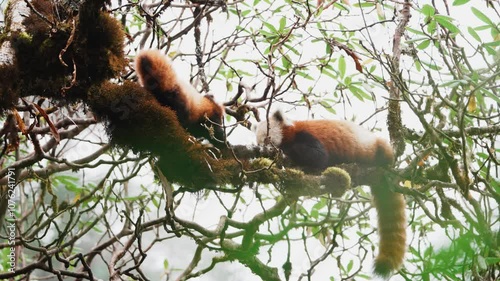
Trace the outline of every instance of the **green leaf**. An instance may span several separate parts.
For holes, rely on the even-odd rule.
[[[326,54],[331,54],[332,52],[331,45],[327,43],[326,44]]]
[[[260,30],[260,35],[262,35],[267,39],[275,38],[276,36],[275,34],[267,32],[268,31]]]
[[[483,152],[480,152],[476,153],[476,155],[477,156],[482,159],[485,160],[487,160],[489,157],[489,155]]]
[[[477,26],[473,28],[477,31],[490,30],[491,30],[491,26],[487,25],[480,25],[482,26]]]
[[[423,257],[427,258],[431,256],[433,253],[433,248],[434,247],[430,246],[424,250],[424,252]]]
[[[263,20],[263,25],[268,28],[271,32],[276,33],[274,34],[278,33],[278,32],[274,26],[268,22],[264,21]]]
[[[493,56],[497,55],[497,52],[495,48],[491,48],[491,47],[486,45],[485,47],[484,45],[484,47],[488,53],[489,55]]]
[[[307,79],[310,80],[314,81],[315,79],[313,77],[306,73],[302,71],[297,71],[297,75],[298,75]]]
[[[491,92],[486,90],[479,91],[481,92],[481,93],[490,98],[498,104],[500,104],[500,97],[494,93]]]
[[[474,70],[469,76],[470,79],[477,84],[479,80],[480,76],[479,78],[479,74],[478,72]]]
[[[452,23],[452,19],[446,16],[441,15],[437,15],[436,14],[435,19],[439,24],[453,33],[458,33],[460,32],[457,26]]]
[[[67,175],[59,175],[54,178],[54,179],[57,183],[58,182],[63,185],[68,190],[74,192],[81,192],[83,188],[79,185],[77,185],[78,181],[78,178]]]
[[[69,175],[58,175],[55,177],[57,180],[64,181],[71,181],[75,182],[79,180],[79,179],[80,178]]]
[[[441,87],[450,87],[452,88],[456,87],[460,85],[465,85],[469,82],[468,81],[461,79],[463,80],[451,80],[443,83],[438,86]]]
[[[351,85],[352,81],[352,77],[351,76],[347,76],[344,80],[343,83],[344,81],[344,85],[348,86]]]
[[[362,3],[357,3],[353,4],[353,7],[370,8],[375,6],[375,4],[371,2],[364,2]]]
[[[425,49],[430,45],[431,41],[432,40],[427,39],[425,40],[419,44],[418,43],[417,48],[421,50]]]
[[[139,196],[135,196],[123,197],[123,199],[127,201],[132,201],[130,202],[135,201],[142,200],[148,197],[145,195],[137,195]]]
[[[319,213],[317,209],[312,209],[310,213],[310,217],[315,218],[313,219],[317,219],[319,217]]]
[[[312,209],[320,210],[321,209],[327,206],[327,201],[322,198],[317,202],[317,203],[313,205]]]
[[[427,28],[428,33],[433,34],[435,33],[436,29],[436,22],[435,20],[431,20],[428,25]]]
[[[435,15],[435,8],[432,6],[428,4],[426,4],[422,7],[421,11],[423,15],[424,14],[427,17],[433,17],[431,16]]]
[[[420,72],[422,68],[422,66],[419,60],[416,60],[415,62],[415,66],[418,72]]]
[[[329,112],[333,114],[336,114],[336,112],[334,108],[328,103],[324,101],[320,101],[319,104],[325,109]]]
[[[490,42],[484,43],[484,46],[497,47],[500,45],[500,41],[492,41],[494,42]]]
[[[481,38],[480,37],[477,32],[476,32],[474,28],[470,27],[468,27],[468,31],[469,33],[476,41],[481,42],[482,42]]]
[[[455,0],[452,5],[454,6],[458,6],[463,5],[469,2],[471,0]]]
[[[352,270],[353,266],[353,260],[350,260],[350,261],[347,266],[347,271],[348,273]]]
[[[287,4],[284,4],[286,5],[282,5],[276,8],[273,12],[274,14],[278,14],[282,12],[283,8],[285,8],[285,7],[287,8],[291,5]],[[299,14],[298,12],[297,15]]]
[[[372,100],[372,99],[371,95],[367,94],[366,92],[359,88],[353,85],[350,85],[348,88],[355,97],[361,101],[368,100]]]
[[[159,202],[156,198],[156,197],[153,196],[152,198],[152,202],[153,204],[156,208],[160,207],[160,203]]]
[[[499,193],[500,193],[500,181],[493,179],[492,178],[491,184],[496,192]]]
[[[279,26],[279,30],[281,33],[284,29],[286,25],[286,17],[282,17],[280,20]]]
[[[345,75],[346,71],[346,64],[344,56],[341,56],[339,59],[338,64],[340,76],[342,79]]]
[[[405,29],[417,35],[425,35],[425,33],[421,31],[408,27]]]
[[[476,101],[477,105],[482,108],[484,108],[486,106],[485,103],[484,96],[482,92],[480,91],[476,91],[475,93]]]
[[[302,54],[292,46],[288,44],[284,44],[284,45],[288,50],[292,51],[295,55],[299,56]]]
[[[471,9],[474,15],[479,19],[487,24],[492,27],[495,27],[495,25],[491,19],[489,18],[483,13],[476,8],[475,7],[471,7]]]
[[[498,42],[500,38],[500,31],[497,29],[496,28],[492,28],[491,31],[491,35],[493,39],[493,40]]]
[[[289,70],[286,68],[285,68],[278,66],[275,65],[274,68],[279,74],[280,75],[284,75],[289,73]]]
[[[228,92],[232,92],[233,89],[233,85],[229,82],[226,83],[226,88]]]
[[[324,38],[325,36],[326,38],[327,32],[326,34],[325,29],[321,23],[322,22],[317,22],[316,25],[317,30],[320,31]]]
[[[238,15],[238,11],[235,9],[229,9],[229,12],[235,15]]]
[[[163,265],[165,270],[168,269],[169,269],[169,263],[167,259],[166,260],[165,258],[164,263]]]
[[[350,12],[349,7],[346,5],[344,5],[340,3],[336,2],[335,1],[333,6],[335,10],[336,9],[342,10],[348,12]]]
[[[370,275],[365,274],[361,273],[357,273],[356,276],[358,278],[368,280],[372,280],[372,276]]]
[[[338,75],[325,68],[322,68],[321,73],[326,75],[327,76],[332,77],[330,78],[337,79],[338,77]]]
[[[500,263],[500,258],[498,257],[486,257],[485,259],[488,265],[494,265]]]
[[[285,55],[283,56],[282,57],[282,63],[285,69],[286,68],[287,70],[290,69],[291,63],[290,59]]]
[[[241,12],[241,16],[244,17],[245,17],[251,13],[251,10],[245,10]]]
[[[433,63],[429,63],[422,61],[421,62],[422,64],[432,69],[433,70],[434,70],[438,71],[442,69],[443,68]]]

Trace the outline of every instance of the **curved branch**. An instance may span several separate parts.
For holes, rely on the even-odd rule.
[[[36,153],[32,153],[25,158],[18,160],[8,167],[0,170],[0,185],[6,184],[7,180],[5,176],[7,173],[9,168],[17,168],[15,169],[24,168],[30,166],[44,158],[44,155]],[[80,125],[68,130],[59,130],[60,139],[69,139],[74,137],[80,133],[88,127],[88,125]],[[47,143],[41,147],[42,151],[46,152],[56,146],[58,142],[52,137]],[[20,181],[28,177],[29,171],[23,171],[19,178]],[[82,164],[86,162],[77,163],[78,160],[73,163]],[[64,170],[70,169],[72,167],[66,167]],[[94,156],[97,158],[100,154]],[[82,162],[83,161],[87,158],[83,158]],[[49,167],[45,168],[48,169]]]

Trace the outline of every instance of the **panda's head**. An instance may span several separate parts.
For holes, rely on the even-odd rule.
[[[276,146],[281,145],[283,138],[283,127],[292,125],[291,121],[286,118],[280,110],[278,110],[274,113],[273,113],[270,119],[265,121],[262,121],[252,128],[255,133],[258,145],[272,144]]]

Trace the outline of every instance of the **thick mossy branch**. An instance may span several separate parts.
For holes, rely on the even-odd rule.
[[[174,111],[167,107],[163,106],[148,92],[136,83],[127,82],[122,85],[107,83],[100,87],[92,88],[89,95],[88,103],[96,114],[106,120],[108,133],[111,137],[113,143],[125,147],[129,147],[137,151],[148,151],[159,157],[159,165],[163,173],[169,180],[191,188],[200,189],[209,186],[233,182],[233,175],[237,174],[238,167],[236,161],[216,159],[211,151],[191,137],[180,124]]]
[[[369,186],[380,185],[382,180],[391,175],[391,171],[386,168],[382,167],[374,167],[372,166],[353,163],[347,164],[342,164],[335,166],[349,174],[351,181],[352,186],[366,185]]]
[[[303,171],[291,168],[282,169],[271,166],[272,162],[268,159],[262,158],[258,158],[250,163],[250,168],[254,170],[259,170],[259,172],[251,173],[247,174],[249,182],[253,182],[273,184],[285,195],[294,197],[301,196],[316,196],[328,193],[339,198],[351,185],[351,179],[348,173],[342,169],[335,167],[329,167],[319,175],[313,175],[304,173]]]
[[[80,100],[90,106],[97,116],[105,121],[113,144],[143,152],[150,152],[159,158],[158,164],[165,176],[170,180],[193,190],[225,185],[240,186],[246,182],[272,183],[284,193],[293,196],[307,195],[312,196],[327,193],[340,197],[350,185],[350,176],[339,168],[330,168],[320,176],[304,174],[301,170],[269,168],[271,162],[261,160],[247,161],[259,156],[271,157],[276,151],[272,149],[249,147],[244,149],[236,148],[223,152],[223,158],[216,157],[219,152],[202,145],[189,135],[179,123],[175,112],[159,104],[155,97],[136,83],[128,82],[118,85],[106,82],[110,79],[117,78],[128,62],[123,51],[125,34],[120,23],[104,10],[102,0],[83,0],[78,8],[65,3],[42,0],[31,0],[32,10],[23,22],[26,32],[11,32],[10,40],[16,55],[14,64],[0,66],[0,114],[18,104],[21,96],[36,95],[54,98],[64,105]],[[278,157],[279,163],[284,162]]]
[[[197,142],[194,138],[190,136],[178,121],[175,112],[159,103],[154,96],[136,83],[127,82],[122,85],[106,83],[102,86],[91,89],[88,99],[88,103],[96,114],[106,120],[108,132],[114,144],[131,148],[137,151],[148,151],[159,157],[158,164],[164,174],[170,181],[178,183],[193,190],[197,190],[218,185],[241,185],[244,181],[273,184],[284,194],[291,197],[302,196],[316,196],[322,194],[329,193],[335,196],[341,196],[351,185],[349,174],[340,168],[330,167],[320,175],[311,175],[292,168],[282,169],[272,166],[273,162],[265,158],[259,158],[252,161],[245,160],[238,162],[232,158],[228,152],[223,154],[227,157],[220,159],[214,158],[215,152]],[[246,179],[242,177],[242,168],[246,171],[258,171],[245,173]],[[247,160],[256,156],[248,154]],[[249,152],[256,148],[248,147]]]

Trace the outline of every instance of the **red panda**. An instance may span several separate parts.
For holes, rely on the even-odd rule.
[[[179,122],[186,128],[189,133],[198,138],[202,137],[208,140],[212,140],[212,135],[207,127],[213,128],[213,136],[217,140],[211,141],[215,146],[220,147],[224,144],[225,136],[222,124],[222,120],[224,112],[224,107],[214,101],[213,96],[207,95],[202,95],[189,83],[179,79],[174,70],[169,59],[158,50],[144,50],[139,52],[135,59],[135,69],[140,82],[142,86],[154,95],[160,104],[167,106],[176,112]]]
[[[255,129],[258,144],[265,144],[267,140],[274,145],[280,148],[293,164],[300,167],[306,171],[321,171],[332,165],[343,163],[358,163],[376,166],[388,166],[393,164],[394,158],[392,147],[388,142],[356,124],[346,121],[325,120],[291,121],[286,119],[280,111],[276,111],[268,122],[264,121],[258,124]],[[403,195],[392,191],[387,188],[372,187],[375,207],[378,213],[379,251],[375,261],[374,270],[375,274],[387,278],[394,270],[398,270],[402,264],[406,248],[406,234],[405,201]]]

